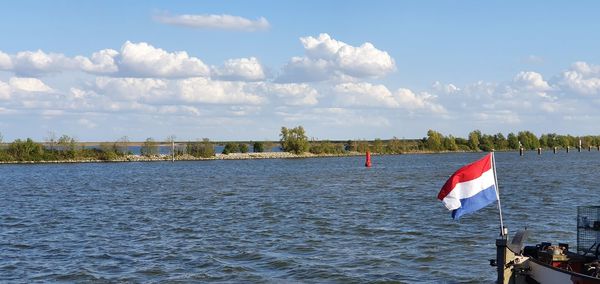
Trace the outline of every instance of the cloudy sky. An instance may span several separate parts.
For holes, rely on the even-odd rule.
[[[55,1],[5,1],[0,11],[0,129],[5,141],[27,137],[42,141],[50,133],[71,135],[82,141],[113,141],[126,134],[131,140],[160,139],[173,135],[181,139],[209,138],[213,140],[277,140],[280,127],[303,125],[311,138],[324,139],[421,138],[430,129],[463,137],[474,128],[489,133],[529,130],[538,133],[600,134],[600,35],[599,3],[594,1],[400,1]]]

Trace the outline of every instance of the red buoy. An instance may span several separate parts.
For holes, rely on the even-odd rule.
[[[367,151],[366,154],[366,158],[365,167],[371,167],[371,156],[369,151]]]

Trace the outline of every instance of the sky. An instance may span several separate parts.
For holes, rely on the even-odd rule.
[[[523,131],[580,135],[600,135],[600,22],[598,1],[276,1],[5,1],[0,10],[0,132],[5,142],[28,137],[42,141],[50,136],[66,134],[82,141],[114,141],[124,136],[135,142],[151,137],[160,141],[173,134],[179,140],[277,140],[281,127],[304,126],[309,137],[322,140],[421,138],[430,129],[462,138],[475,128],[489,134]]]

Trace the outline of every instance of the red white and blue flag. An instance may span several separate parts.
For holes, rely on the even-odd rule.
[[[450,211],[452,209],[452,217],[457,221],[462,215],[474,212],[499,199],[498,194],[496,180],[493,165],[493,154],[491,153],[481,159],[465,166],[456,171],[446,182],[439,192],[438,197]]]

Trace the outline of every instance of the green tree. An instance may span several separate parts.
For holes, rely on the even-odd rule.
[[[11,143],[10,144],[7,150],[8,154],[11,155],[12,159],[18,161],[38,161],[42,160],[43,155],[44,151],[42,145],[38,143],[35,143],[32,139],[28,138],[24,141],[18,139]]]
[[[428,149],[434,151],[441,151],[442,149],[442,143],[443,135],[440,133],[433,130],[429,129],[427,133],[427,137],[425,143]]]
[[[384,153],[384,145],[381,139],[380,138],[376,138],[373,143],[372,152],[377,153]]]
[[[479,148],[484,151],[489,151],[487,152],[494,150],[494,141],[492,136],[485,134],[481,136],[480,145],[479,143]]]
[[[518,137],[513,133],[512,132],[508,134],[507,139],[509,149],[517,150],[519,147],[520,146]]]
[[[115,143],[115,148],[116,152],[120,155],[124,155],[129,154],[129,138],[126,136],[122,136],[122,137],[118,139]]]
[[[389,140],[387,147],[388,151],[393,154],[401,154],[403,151],[403,144],[400,140],[395,137],[393,139]]]
[[[457,146],[455,137],[454,137],[451,135],[448,136],[443,138],[443,145],[444,149],[451,151],[455,151],[458,150],[458,146]]]
[[[212,143],[208,138],[203,138],[202,142],[188,142],[186,146],[186,153],[195,157],[208,158],[214,156],[215,152],[214,151],[214,147]]]
[[[141,156],[142,155],[148,157],[154,156],[159,154],[159,144],[152,138],[147,138],[142,145],[140,149]]]
[[[493,138],[494,148],[497,150],[504,150],[508,149],[508,142],[507,140],[502,133],[498,133],[493,136]]]
[[[264,152],[264,143],[262,142],[256,141],[258,142],[254,142],[253,147],[253,152]]]
[[[518,138],[522,145],[525,149],[533,150],[539,148],[540,146],[540,142],[538,138],[532,132],[528,131],[520,131],[518,134]]]
[[[481,136],[482,136],[480,131],[479,130],[475,130],[475,131],[470,132],[468,136],[468,145],[470,149],[474,151],[478,151],[480,150],[479,147]]]
[[[300,154],[309,151],[309,144],[308,139],[302,126],[297,126],[297,127],[289,129],[285,127],[281,127],[280,139],[281,145],[283,150],[287,152],[292,152],[296,154]]]
[[[240,143],[238,146],[239,152],[242,153],[247,153],[249,150],[249,148],[247,144],[245,143]]]
[[[222,154],[226,154],[235,153],[239,152],[239,149],[238,144],[236,144],[232,142],[227,142],[229,143],[226,143],[224,148],[222,152]]]
[[[58,139],[57,144],[58,142],[58,148],[63,152],[65,157],[69,159],[73,159],[76,158],[77,154],[76,139],[67,135],[63,135]]]

